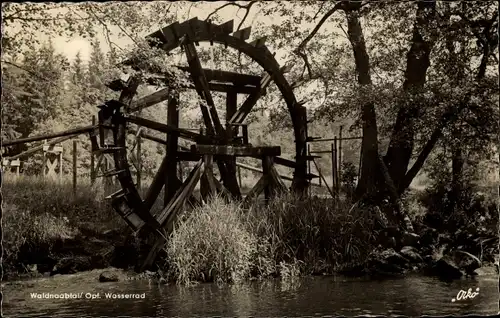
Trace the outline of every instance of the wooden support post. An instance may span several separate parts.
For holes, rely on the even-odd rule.
[[[242,128],[243,142],[245,145],[249,144],[248,133],[248,127],[247,125],[243,125]]]
[[[165,207],[175,194],[179,187],[180,183],[177,177],[177,162],[178,140],[178,136],[171,134],[167,134],[166,157],[167,155],[168,165],[165,177],[164,204]],[[171,96],[168,102],[167,117],[167,124],[178,129],[179,125],[178,96],[176,96]]]
[[[311,167],[311,163],[309,160],[307,163],[308,174],[310,175],[312,174]],[[307,155],[310,156],[311,156],[310,144],[308,144],[307,147]],[[312,194],[312,187],[309,187],[309,192],[308,190],[310,197]]]
[[[272,178],[270,177],[271,173],[271,168],[273,163],[272,161],[272,157],[268,156],[264,156],[262,159],[263,177],[267,178],[268,182],[264,189],[265,199],[265,200],[267,204],[271,196],[273,185]]]
[[[334,179],[335,189],[338,199],[340,193],[339,188],[338,171],[338,167],[337,154],[338,156],[337,149],[337,138],[335,135],[333,144],[334,148],[334,158],[333,156],[334,164],[333,162],[334,169]]]
[[[142,173],[142,161],[141,157],[142,145],[142,137],[140,133],[139,133],[136,138],[137,138],[136,145],[136,154],[137,168],[136,166],[137,172],[137,189],[139,190],[141,189]]]
[[[73,140],[73,191],[74,195],[76,195],[77,181],[77,140]]]
[[[237,135],[237,129],[230,124],[230,120],[237,111],[237,93],[234,91],[229,91],[226,96],[226,130],[228,139],[231,144],[233,138]],[[226,180],[232,180],[234,183],[234,187],[238,187],[240,189],[230,189],[230,192],[236,197],[241,197],[241,186],[238,182],[237,175],[236,158],[232,158],[227,160],[225,163],[227,173]]]
[[[47,162],[47,154],[45,150],[45,145],[47,142],[48,141],[44,140],[43,156],[42,169],[42,175],[44,178],[47,174],[46,172]]]
[[[241,170],[241,168],[239,165],[237,168],[238,176],[238,178],[240,190],[241,192],[242,186]]]
[[[184,182],[183,165],[182,161],[178,161],[178,178],[181,183]]]
[[[91,185],[93,185],[95,181],[96,177],[95,170],[95,166],[94,153],[92,148],[91,146],[90,153],[90,175]],[[92,116],[92,126],[95,126],[96,122],[96,117],[94,116]]]
[[[61,153],[60,151],[58,158],[59,156],[59,182],[62,183],[63,167],[63,159],[62,152],[63,154],[63,149],[61,149]]]
[[[338,170],[339,188],[339,192],[342,185],[342,158],[343,154],[342,149],[342,134],[343,126],[341,125],[339,129],[339,144],[338,163]]]

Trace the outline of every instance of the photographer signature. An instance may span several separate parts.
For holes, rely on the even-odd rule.
[[[460,290],[457,294],[456,298],[454,298],[450,301],[454,302],[462,300],[471,299],[475,298],[479,293],[480,288],[476,288],[476,292],[472,292],[472,288],[470,288],[466,291],[464,290]]]

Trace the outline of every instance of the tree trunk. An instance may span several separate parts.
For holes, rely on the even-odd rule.
[[[364,196],[372,198],[378,196],[379,185],[380,177],[378,161],[378,133],[374,103],[368,100],[361,108],[362,126],[363,133],[362,146],[361,171],[360,177],[356,191],[356,198],[358,199]],[[353,51],[358,77],[358,82],[361,86],[368,87],[372,84],[370,73],[370,66],[369,57],[367,53],[363,32],[358,16],[359,14],[357,10],[346,10],[347,23],[348,27],[348,35]]]
[[[432,32],[437,28],[436,19],[436,1],[418,1],[417,15],[413,32],[412,44],[407,56],[407,65],[403,87],[405,93],[413,95],[419,92],[424,87],[427,70],[430,65],[430,53],[435,40],[435,36]],[[400,187],[404,178],[413,152],[415,132],[414,129],[414,121],[418,116],[419,105],[410,102],[409,105],[405,105],[400,108],[392,134],[385,161],[396,188]]]
[[[454,128],[453,133],[454,140],[451,151],[452,155],[452,180],[451,187],[450,200],[449,213],[454,214],[459,206],[462,200],[461,201],[463,186],[462,182],[463,178],[463,173],[464,161],[463,150],[459,142],[461,135],[459,128]]]

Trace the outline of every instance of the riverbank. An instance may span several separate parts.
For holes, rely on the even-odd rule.
[[[186,284],[197,281],[212,282],[236,282],[250,279],[342,273],[357,276],[399,276],[414,272],[419,272],[451,279],[473,274],[477,268],[493,266],[498,250],[498,239],[490,229],[483,226],[475,226],[450,232],[434,228],[425,218],[414,216],[415,233],[392,233],[380,230],[374,209],[352,209],[352,203],[334,207],[332,200],[313,198],[301,201],[286,196],[275,200],[268,206],[256,205],[251,210],[244,210],[238,205],[217,199],[209,204],[184,213],[165,249],[165,253],[151,270],[158,279]],[[22,277],[67,274],[112,267],[131,270],[140,260],[138,256],[147,249],[98,193],[99,187],[82,186],[74,196],[70,187],[47,183],[20,181],[3,185],[3,212],[4,280],[10,280]]]

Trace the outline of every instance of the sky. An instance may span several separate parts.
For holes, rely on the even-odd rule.
[[[88,60],[90,55],[91,48],[89,40],[79,37],[70,38],[62,37],[53,38],[55,48],[58,52],[63,54],[70,59],[73,59],[79,51],[83,60]],[[187,13],[189,9],[189,18],[197,17],[200,19],[205,19],[208,14],[213,11],[223,3],[222,1],[217,1],[213,2],[203,2],[199,4],[199,7],[190,7],[191,2],[185,2],[184,10],[179,10],[179,21],[183,21],[188,19]],[[228,6],[220,11],[220,16],[225,20],[235,19],[236,22],[239,23],[239,18],[243,18],[244,12],[233,6]],[[103,33],[99,32],[97,36],[98,39],[104,52],[108,52],[109,48]],[[133,44],[131,40],[127,38],[117,38],[117,37],[112,40],[122,47]],[[250,11],[247,21],[252,21],[255,17],[256,11],[255,9]],[[153,33],[155,30],[151,30]]]
[[[57,37],[52,39],[57,52],[65,55],[69,59],[73,59],[79,51],[83,60],[88,60],[90,55],[91,47],[89,41],[83,38],[79,37],[68,38],[64,37]],[[197,3],[196,7],[190,2],[184,2],[180,10],[178,10],[178,21],[182,22],[190,18],[197,17],[203,21],[208,15],[226,2],[220,1],[211,2],[203,1]],[[259,10],[257,6],[252,7],[243,27],[251,26],[256,20],[265,25],[278,24],[282,18],[278,16],[270,17],[259,15]],[[245,9],[240,9],[234,6],[228,6],[219,11],[219,15],[223,21],[234,19],[236,28],[243,17],[245,13]],[[133,45],[133,42],[127,37],[123,38],[113,37],[112,40],[123,48],[129,45]],[[109,47],[102,31],[96,35],[104,52],[109,52]],[[284,52],[278,52],[275,56],[280,63]],[[111,31],[118,31],[118,27],[110,26]],[[327,22],[323,27],[325,29],[330,27]],[[48,37],[41,35],[41,38],[46,38],[48,41]],[[149,33],[156,31],[156,29],[152,29]],[[313,26],[313,23],[308,26]]]

